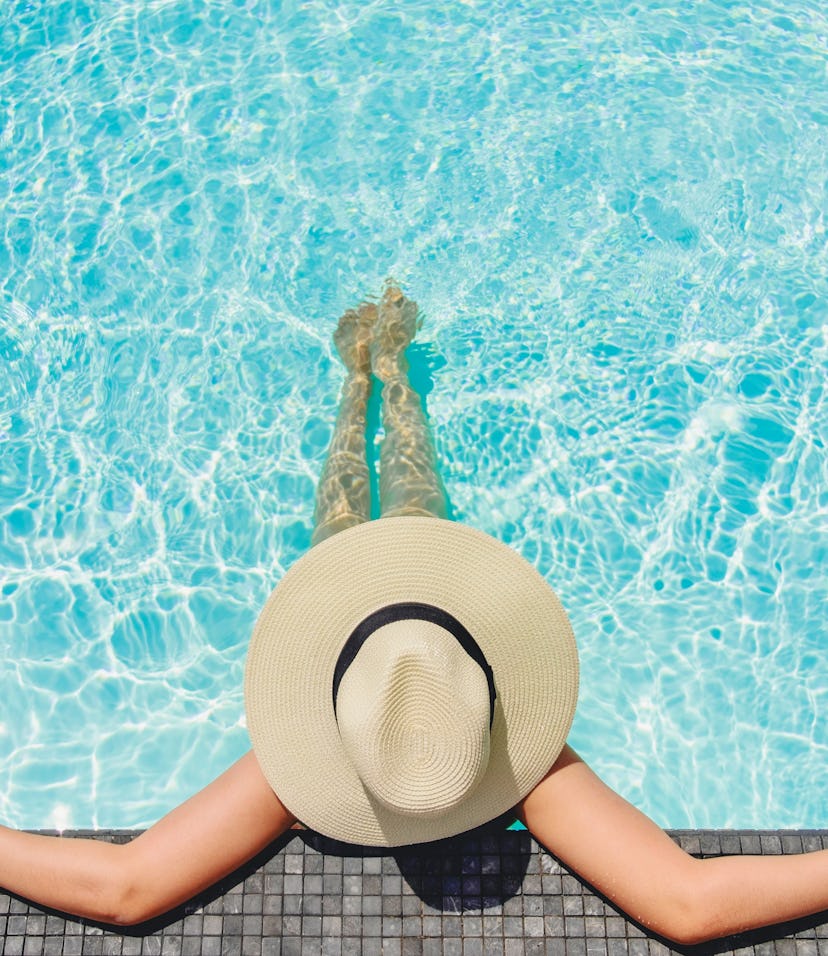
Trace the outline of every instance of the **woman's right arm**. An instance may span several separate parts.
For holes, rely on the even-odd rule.
[[[129,843],[121,845],[86,839],[66,839],[23,832],[0,827],[0,886],[41,905],[72,914],[114,924],[136,924],[161,914],[193,897],[255,856],[296,821],[266,781],[251,750],[218,778]]]
[[[799,855],[722,857],[700,860],[687,855],[657,825],[604,784],[568,746],[548,774],[520,804],[520,816],[535,837],[568,866],[637,921],[657,933],[682,944],[692,944],[818,913],[828,908],[828,850]]]

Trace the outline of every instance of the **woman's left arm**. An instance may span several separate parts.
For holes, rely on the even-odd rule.
[[[737,856],[698,860],[685,853],[653,822],[604,784],[570,747],[566,747],[551,770],[519,806],[520,818],[540,843],[635,920],[660,935],[684,944],[692,944],[828,910],[828,851],[771,857]]]

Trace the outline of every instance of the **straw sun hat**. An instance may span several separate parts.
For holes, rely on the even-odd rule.
[[[485,823],[511,808],[541,780],[562,750],[574,714],[578,680],[577,650],[569,621],[556,595],[531,565],[510,548],[487,535],[457,523],[424,517],[397,517],[363,523],[322,541],[290,568],[267,601],[253,632],[246,668],[245,693],[248,728],[260,767],[283,804],[310,828],[334,839],[366,845],[397,846],[444,838]]]

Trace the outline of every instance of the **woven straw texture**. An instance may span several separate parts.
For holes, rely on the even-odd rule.
[[[445,838],[482,824],[513,807],[543,777],[562,749],[574,715],[578,683],[577,651],[570,623],[556,595],[534,568],[514,551],[479,531],[440,519],[400,517],[377,520],[342,532],[314,547],[289,570],[266,603],[254,630],[246,665],[245,692],[248,727],[256,756],[268,781],[284,804],[307,826],[331,838],[364,845],[397,846]],[[397,813],[372,797],[351,762],[341,739],[332,704],[333,670],[342,645],[365,616],[393,603],[417,602],[439,606],[459,620],[479,644],[493,670],[497,696],[486,772],[467,800],[441,813]]]

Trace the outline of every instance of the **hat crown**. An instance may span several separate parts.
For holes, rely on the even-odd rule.
[[[386,517],[343,530],[318,544],[288,570],[260,613],[250,646],[245,677],[246,718],[257,760],[281,802],[310,828],[333,839],[373,846],[398,846],[445,838],[488,822],[517,804],[548,772],[565,743],[577,701],[578,663],[573,631],[558,597],[535,568],[508,546],[479,531],[454,522],[420,516]],[[364,782],[353,758],[361,746],[343,743],[349,737],[347,707],[339,707],[339,683],[359,673],[351,667],[364,643],[381,626],[405,619],[422,619],[438,625],[454,637],[485,677],[489,688],[488,726],[478,717],[478,738],[486,739],[489,751],[484,775],[456,805],[441,813],[411,812],[411,798],[396,801],[410,810],[400,813],[374,795],[383,789]],[[409,733],[415,754],[435,740],[431,729]],[[469,696],[465,677],[446,677],[460,696]],[[457,729],[446,737],[460,747]]]
[[[337,695],[336,717],[343,746],[370,797],[400,814],[437,815],[463,802],[477,786],[488,767],[491,700],[486,676],[453,635],[436,623],[418,619],[403,619],[381,626],[366,639],[342,678]]]

